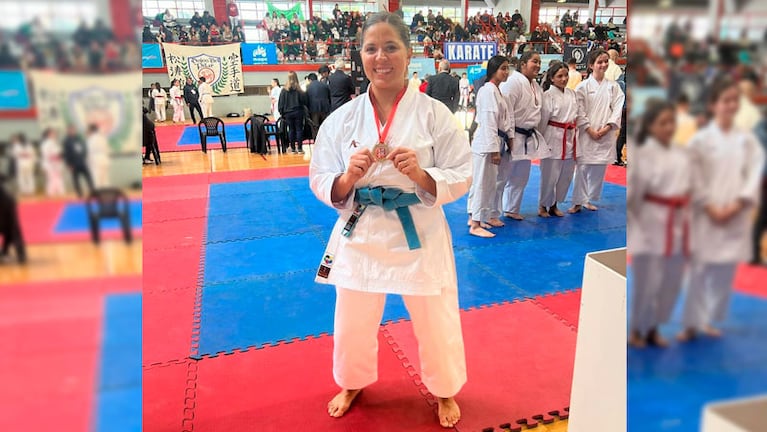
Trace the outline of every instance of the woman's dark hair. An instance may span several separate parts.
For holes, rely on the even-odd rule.
[[[588,58],[588,76],[593,72],[593,66],[599,57],[603,55],[609,55],[607,51],[602,48],[596,48],[589,53]]]
[[[728,75],[723,74],[716,77],[708,88],[707,90],[708,94],[707,96],[707,100],[709,104],[713,104],[717,102],[724,92],[733,87],[737,87],[738,85],[736,81]]]
[[[278,78],[274,78],[271,80],[275,81],[278,87],[280,86],[280,82]]]
[[[397,33],[405,47],[409,49],[411,47],[410,40],[410,29],[399,15],[385,11],[381,11],[371,15],[366,19],[361,34],[363,42],[366,32],[373,26],[380,23],[387,23],[393,27]]]
[[[486,75],[486,82],[490,81],[491,79],[500,68],[503,64],[509,61],[507,57],[500,55],[496,55],[489,59],[488,61]]]
[[[558,61],[550,66],[546,74],[544,82],[542,86],[544,91],[548,90],[551,86],[553,81],[553,77],[556,75],[559,70],[564,69],[569,69],[569,67],[563,62]]]
[[[521,71],[522,64],[526,63],[535,55],[539,55],[538,51],[533,50],[529,50],[531,51],[525,51],[520,57],[517,66],[517,70]]]
[[[673,112],[675,108],[673,104],[663,99],[657,98],[651,98],[646,101],[645,110],[641,118],[636,141],[641,147],[650,135],[650,128],[652,125],[661,114],[667,110],[671,110]]]

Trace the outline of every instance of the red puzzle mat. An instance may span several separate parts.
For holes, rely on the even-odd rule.
[[[177,144],[186,127],[193,127],[192,123],[183,125],[157,126],[155,129],[160,152],[195,151],[201,151],[201,145],[179,145]],[[246,142],[227,141],[227,149],[238,148],[243,148],[247,146]],[[211,143],[209,142],[207,146],[208,150],[222,148],[219,143]]]
[[[577,331],[581,293],[581,289],[553,294],[548,294],[537,297],[532,300],[547,311],[553,314],[565,324]]]
[[[739,292],[767,299],[767,267],[745,265],[741,265],[738,269],[734,282],[734,286]]]
[[[27,244],[91,241],[91,237],[89,231],[58,233],[54,232],[56,225],[66,205],[74,201],[58,199],[53,199],[42,201],[23,201],[19,203],[19,216],[22,226],[22,234]],[[123,240],[121,231],[117,229],[106,229],[101,232],[101,240]],[[141,228],[134,228],[132,231],[134,238],[140,238],[143,234]]]
[[[534,416],[542,415],[550,419],[549,411],[562,411],[569,406],[576,338],[576,332],[532,301],[528,300],[461,312],[467,362],[468,381],[456,398],[462,409],[463,416],[457,430],[474,432],[508,423],[515,425],[519,421],[527,421],[529,425],[535,424]],[[393,350],[403,357],[403,365],[414,369],[416,383],[420,385],[417,346],[410,321],[383,326]],[[574,304],[575,296],[569,296],[569,301]],[[434,403],[434,397],[429,394],[429,400]]]

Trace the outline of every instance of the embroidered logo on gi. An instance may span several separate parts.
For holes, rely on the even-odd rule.
[[[331,267],[333,264],[334,257],[330,254],[326,254],[323,258],[323,265]]]
[[[356,140],[352,140],[350,144],[350,148],[357,148],[358,144]]]

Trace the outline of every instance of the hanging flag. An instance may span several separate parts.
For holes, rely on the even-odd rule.
[[[288,9],[281,9],[274,6],[271,2],[267,1],[268,14],[269,14],[271,18],[273,12],[276,12],[278,17],[283,14],[287,20],[291,22],[294,14],[297,14],[299,21],[304,21],[304,18],[302,4],[304,3],[297,3],[292,7]]]
[[[191,46],[163,43],[163,49],[165,53],[165,61],[170,80],[179,79],[183,82],[189,77],[193,78],[196,82],[199,77],[205,77],[207,83],[211,85],[214,95],[227,95],[240,93],[244,91],[243,81],[242,62],[240,51],[240,43],[208,46]]]

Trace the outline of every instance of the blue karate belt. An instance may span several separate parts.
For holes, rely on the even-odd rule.
[[[499,129],[498,131],[497,129],[497,134],[502,140],[501,150],[501,154],[504,154],[508,148],[508,144],[509,136],[503,131]]]
[[[416,231],[412,216],[408,208],[409,206],[417,204],[421,202],[415,193],[407,193],[395,188],[388,188],[376,187],[372,188],[365,187],[356,190],[355,199],[358,203],[366,206],[373,205],[382,207],[386,211],[395,210],[401,223],[410,250],[419,249],[421,244]]]
[[[534,135],[535,131],[535,128],[525,129],[519,127],[515,127],[515,132],[526,136],[524,144],[525,152],[526,155],[528,152],[528,148],[527,144],[530,137]]]

